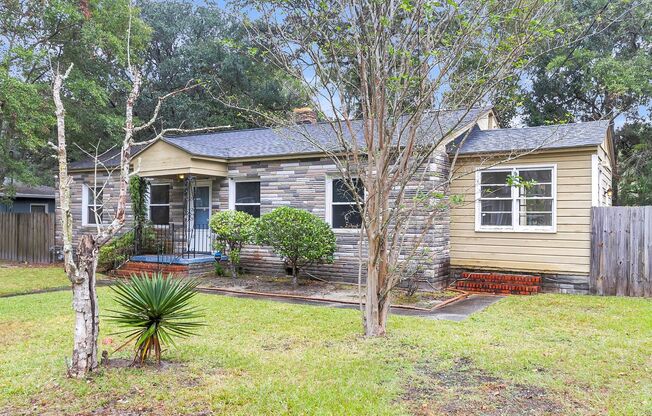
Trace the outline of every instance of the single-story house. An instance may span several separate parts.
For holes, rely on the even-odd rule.
[[[604,121],[518,129],[499,129],[491,107],[433,112],[423,120],[429,125],[421,132],[425,138],[443,139],[427,167],[431,186],[445,185],[452,176],[451,194],[459,195],[461,202],[441,212],[429,231],[428,246],[429,260],[420,266],[421,278],[436,287],[443,287],[463,271],[497,270],[507,273],[535,273],[544,276],[544,288],[551,291],[586,292],[588,284],[590,245],[590,210],[592,206],[611,204],[611,176],[615,164],[609,121]],[[306,270],[308,274],[331,280],[356,280],[358,271],[358,238],[359,216],[351,215],[356,206],[340,190],[342,185],[336,167],[322,149],[335,143],[330,123],[317,123],[313,121],[293,128],[274,129],[264,128],[162,138],[146,147],[134,150],[133,168],[150,181],[149,217],[166,248],[155,256],[134,256],[132,262],[178,263],[192,270],[209,270],[210,256],[197,255],[211,252],[211,234],[207,226],[211,213],[226,209],[245,211],[257,217],[279,206],[287,205],[308,210],[328,222],[337,236],[337,250],[334,264]],[[92,160],[71,163],[73,210],[76,236],[95,227],[95,223],[107,219],[117,193],[117,178],[103,176],[94,181]],[[286,266],[266,248],[249,246],[241,255],[243,267],[251,273],[286,274]],[[120,161],[117,152],[107,156],[103,163],[110,168]],[[521,179],[529,183],[528,187],[508,183],[508,177]],[[319,148],[302,139],[302,133],[323,144]],[[356,120],[353,131],[362,131],[362,123]],[[94,185],[107,182],[102,189]]]
[[[5,188],[10,186],[13,188],[9,203],[3,203],[5,192],[0,188],[0,212],[25,213],[55,213],[55,188],[48,186],[31,186],[18,181],[5,180]]]

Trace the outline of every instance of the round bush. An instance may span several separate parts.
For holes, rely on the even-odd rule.
[[[280,207],[267,214],[263,215],[259,221],[257,229],[257,243],[268,246],[291,266],[293,271],[293,284],[296,285],[300,269],[312,264],[327,263],[332,263],[334,259],[333,255],[336,249],[336,237],[328,224],[320,218],[307,211],[289,207]]]
[[[255,233],[256,219],[248,213],[231,210],[217,212],[211,216],[209,223],[211,230],[215,233],[216,243],[216,248],[224,253],[228,254],[231,267],[232,277],[237,277],[237,266],[240,260],[240,254],[241,250],[245,245],[254,241]]]

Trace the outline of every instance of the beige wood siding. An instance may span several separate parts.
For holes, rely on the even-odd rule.
[[[184,151],[163,141],[158,141],[137,155],[133,161],[134,169],[139,171],[140,176],[146,177],[167,176],[172,176],[180,174],[192,174],[200,176],[212,176],[225,177],[227,173],[226,163],[221,161],[198,158],[193,157]]]
[[[460,158],[454,169],[451,194],[463,196],[464,202],[452,208],[451,223],[451,266],[462,268],[477,268],[546,273],[589,274],[590,238],[590,210],[592,203],[592,155],[597,152],[597,148],[573,151],[545,152],[523,156],[512,162],[501,164],[502,166],[557,165],[557,232],[475,232],[475,170],[491,167],[505,158]]]

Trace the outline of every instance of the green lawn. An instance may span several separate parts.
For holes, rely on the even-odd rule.
[[[70,282],[66,276],[62,267],[47,267],[41,266],[25,267],[4,263],[0,263],[0,295],[14,294],[54,288],[70,286]]]
[[[358,311],[205,295],[198,296],[198,301],[205,310],[207,326],[201,335],[184,340],[163,355],[169,362],[161,369],[106,368],[89,380],[72,380],[64,377],[65,359],[70,353],[73,322],[68,291],[0,299],[0,414],[91,414],[108,415],[131,414],[177,414],[272,415],[285,414],[354,415],[413,414],[434,415],[607,414],[640,415],[652,414],[652,301],[639,299],[552,295],[509,297],[461,323],[394,316],[390,321],[388,337],[381,339],[365,339],[360,336],[361,325]],[[102,311],[115,307],[108,288],[99,288]],[[115,329],[109,322],[102,321],[102,340]],[[114,346],[100,346],[112,350],[121,338],[112,335]],[[123,351],[114,357],[129,358],[130,351]]]

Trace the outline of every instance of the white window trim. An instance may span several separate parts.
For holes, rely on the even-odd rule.
[[[338,232],[360,233],[360,228],[334,228],[332,223],[333,219],[332,214],[332,209],[333,205],[350,205],[350,203],[333,203],[332,198],[333,180],[340,179],[345,179],[341,176],[337,175],[328,175],[325,179],[325,193],[326,191],[325,199],[325,219],[326,223],[330,226],[333,231]]]
[[[520,164],[518,165],[504,165],[483,169],[476,170],[475,175],[475,232],[509,232],[532,233],[557,233],[557,203],[558,199],[557,192],[557,164]],[[481,172],[496,171],[533,170],[531,169],[552,169],[552,226],[523,226],[519,224],[520,210],[518,202],[518,187],[513,186],[511,190],[512,210],[512,226],[491,226],[481,225]]]
[[[155,224],[158,225],[169,225],[171,222],[170,214],[171,216],[170,192],[172,189],[171,183],[168,182],[164,183],[148,183],[148,191],[146,195],[146,199],[145,201],[147,208],[147,221],[151,221],[151,207],[166,206],[170,208],[169,213],[168,224]],[[168,186],[168,204],[151,204],[151,186]]]
[[[48,204],[44,203],[30,203],[30,213],[32,213],[32,207],[35,206],[40,206],[44,207],[44,213],[49,213],[48,206]]]
[[[259,182],[261,185],[261,193],[259,203],[238,203],[237,205],[253,206],[257,206],[261,207],[261,215],[262,217],[262,181],[258,178],[229,178],[228,187],[229,188],[228,207],[229,210],[235,210],[236,192],[236,183],[247,182]]]
[[[597,154],[592,154],[591,160],[592,170],[591,184],[592,186],[592,206],[595,207],[602,205],[600,201],[601,199],[599,194],[600,188],[600,169],[599,158]]]
[[[89,204],[88,195],[90,191],[91,186],[83,183],[82,188],[82,226],[94,226],[94,227],[98,226],[103,227],[109,225],[104,223],[97,224],[89,223],[88,212]],[[102,206],[104,210],[104,205],[99,205]],[[102,193],[105,191],[102,189]],[[92,205],[96,207],[98,205]]]

